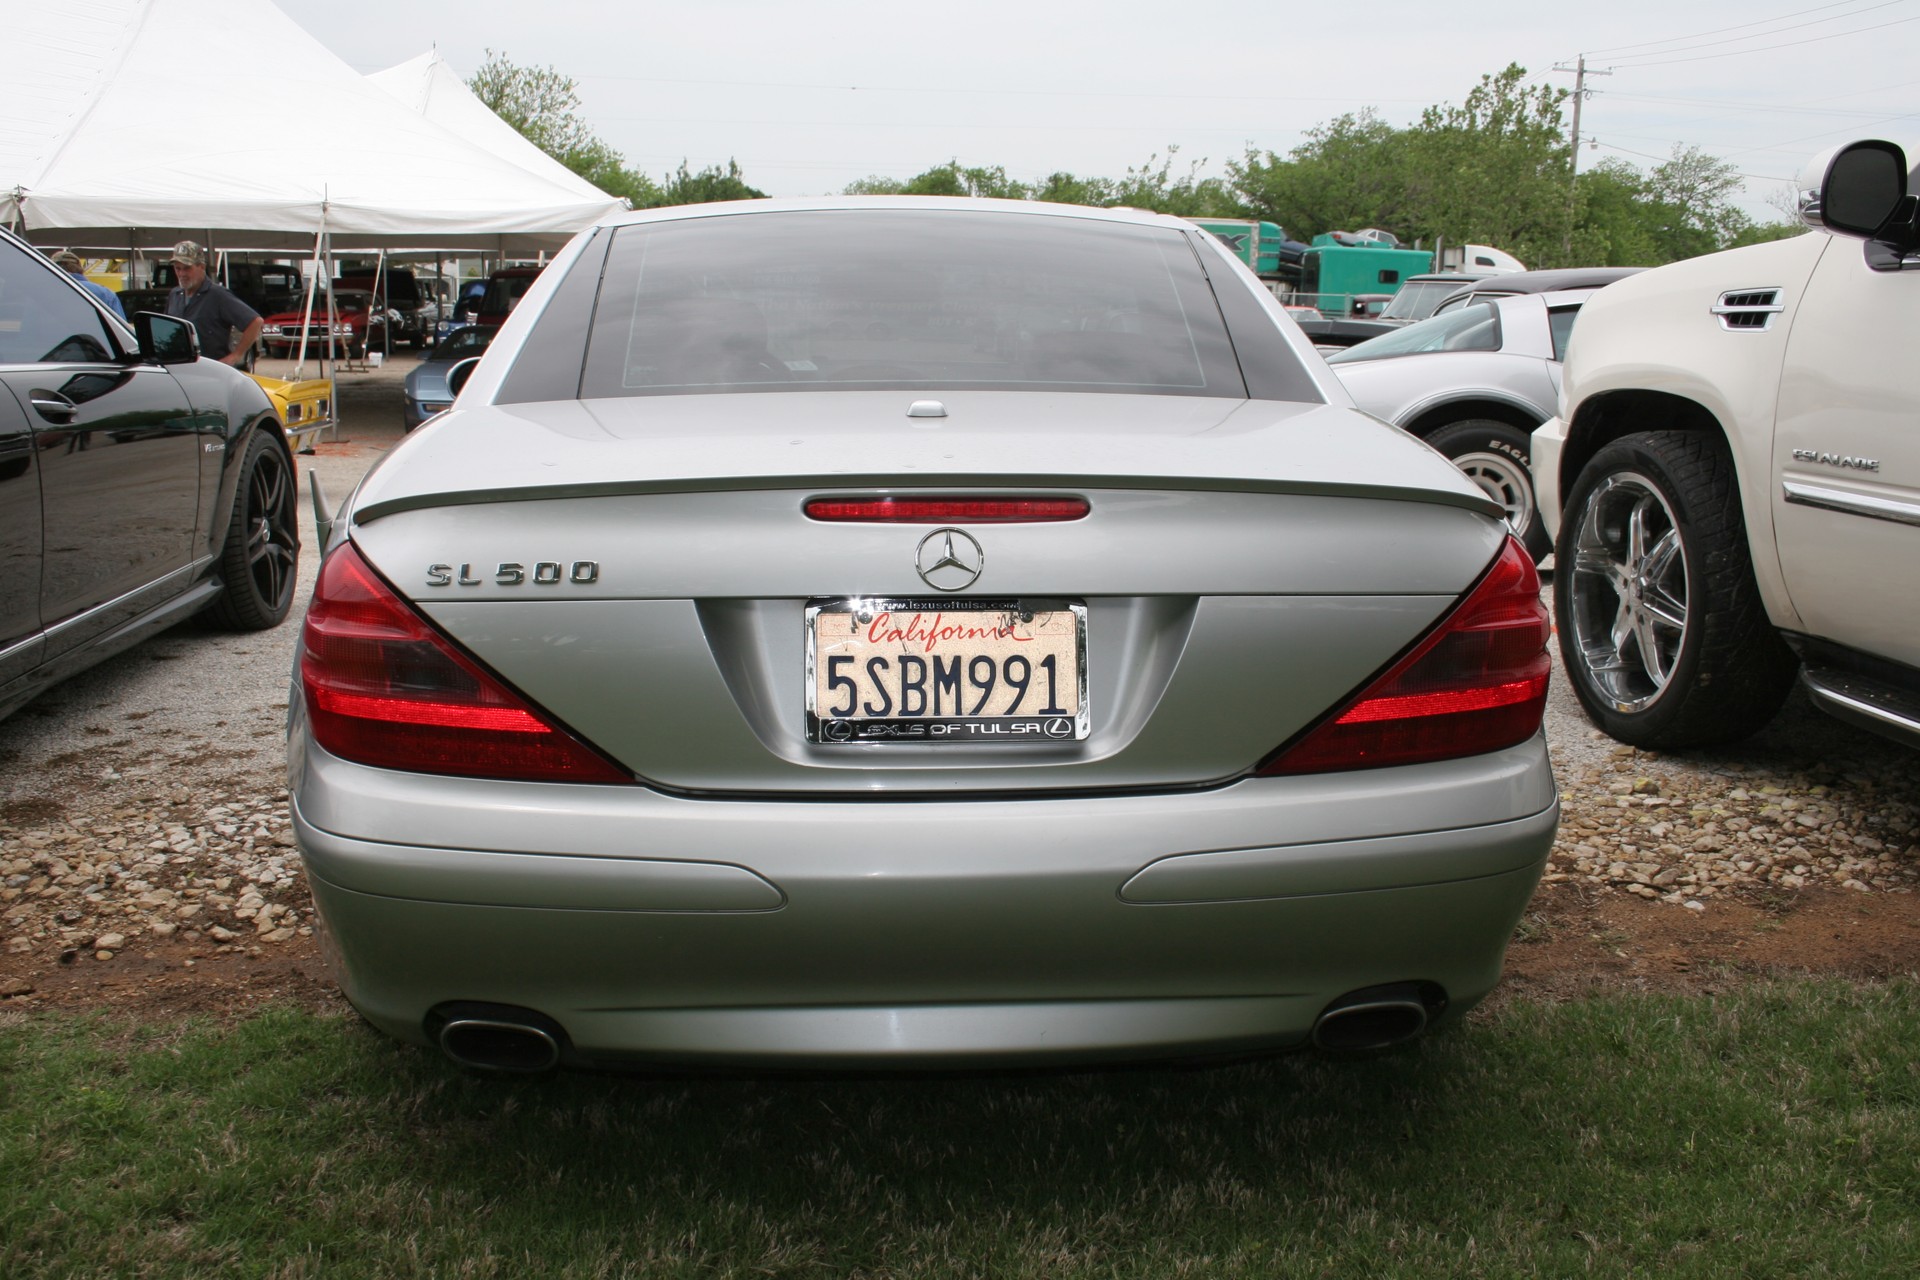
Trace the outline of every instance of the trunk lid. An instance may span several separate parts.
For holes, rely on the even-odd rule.
[[[364,482],[351,510],[353,541],[401,593],[516,688],[649,783],[682,792],[937,793],[1196,786],[1236,778],[1375,674],[1442,615],[1485,569],[1505,538],[1499,511],[1449,464],[1413,439],[1344,408],[1182,397],[947,393],[947,418],[909,419],[899,392],[647,398],[458,410],[414,436]],[[1067,602],[1085,607],[1086,736],[1068,741],[835,743],[810,740],[808,605],[856,597],[938,612],[977,603]],[[1061,523],[962,525],[985,555],[977,582],[945,593],[922,579],[917,552],[934,525],[837,523],[808,519],[801,507],[812,496],[1015,493],[1084,496],[1089,515]]]

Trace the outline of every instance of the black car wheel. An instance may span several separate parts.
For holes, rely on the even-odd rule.
[[[1450,459],[1506,510],[1508,523],[1538,564],[1553,548],[1538,511],[1530,470],[1530,438],[1527,432],[1503,422],[1486,419],[1467,419],[1442,426],[1425,437],[1427,443]]]
[[[1798,663],[1767,618],[1753,575],[1734,469],[1722,441],[1696,433],[1640,433],[1606,446],[1585,467],[1569,493],[1556,554],[1555,608],[1562,655],[1573,687],[1590,718],[1612,737],[1634,745],[1666,749],[1730,741],[1752,734],[1772,718],[1787,694]]]
[[[247,439],[219,571],[225,589],[208,611],[213,622],[236,631],[269,629],[287,618],[297,582],[299,545],[295,475],[285,451],[264,432],[253,432]]]

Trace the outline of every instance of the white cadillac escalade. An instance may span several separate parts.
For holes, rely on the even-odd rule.
[[[1619,741],[1665,749],[1726,741],[1753,733],[1775,714],[1797,674],[1822,709],[1913,746],[1920,746],[1920,225],[1905,155],[1892,143],[1852,143],[1814,161],[1801,200],[1811,234],[1680,262],[1621,281],[1592,297],[1577,323],[1564,372],[1560,414],[1533,434],[1532,464],[1541,510],[1555,539],[1556,622],[1567,672],[1590,718]]]

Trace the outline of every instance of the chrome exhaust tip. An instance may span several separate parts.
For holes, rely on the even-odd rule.
[[[1405,982],[1360,989],[1336,999],[1323,1011],[1312,1029],[1311,1042],[1322,1051],[1349,1053],[1379,1050],[1403,1044],[1419,1037],[1447,1006],[1447,997],[1441,988],[1430,982]]]
[[[536,1012],[501,1006],[457,1005],[443,1007],[428,1018],[428,1034],[450,1060],[471,1070],[507,1074],[537,1074],[551,1071],[560,1064],[564,1034],[554,1021]]]

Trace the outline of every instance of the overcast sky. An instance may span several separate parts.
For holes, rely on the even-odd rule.
[[[578,81],[585,119],[634,166],[659,177],[685,158],[695,169],[737,158],[749,182],[775,196],[831,193],[868,174],[904,178],[945,161],[998,166],[1029,182],[1056,170],[1114,178],[1177,145],[1180,172],[1194,159],[1211,175],[1251,147],[1285,153],[1315,124],[1370,106],[1393,125],[1411,124],[1426,105],[1460,101],[1482,76],[1517,61],[1533,76],[1572,89],[1574,60],[1584,53],[1592,75],[1581,122],[1583,170],[1609,155],[1647,166],[1687,143],[1733,163],[1748,180],[1745,207],[1763,220],[1813,152],[1854,137],[1887,136],[1920,154],[1920,0],[1775,0],[1616,0],[1578,5],[1539,0],[1310,5],[1260,1],[956,0],[939,6],[903,0],[709,0],[619,5],[558,0],[276,0],[287,14],[360,72],[378,71],[434,48],[465,78],[495,49],[521,65],[549,66]]]

